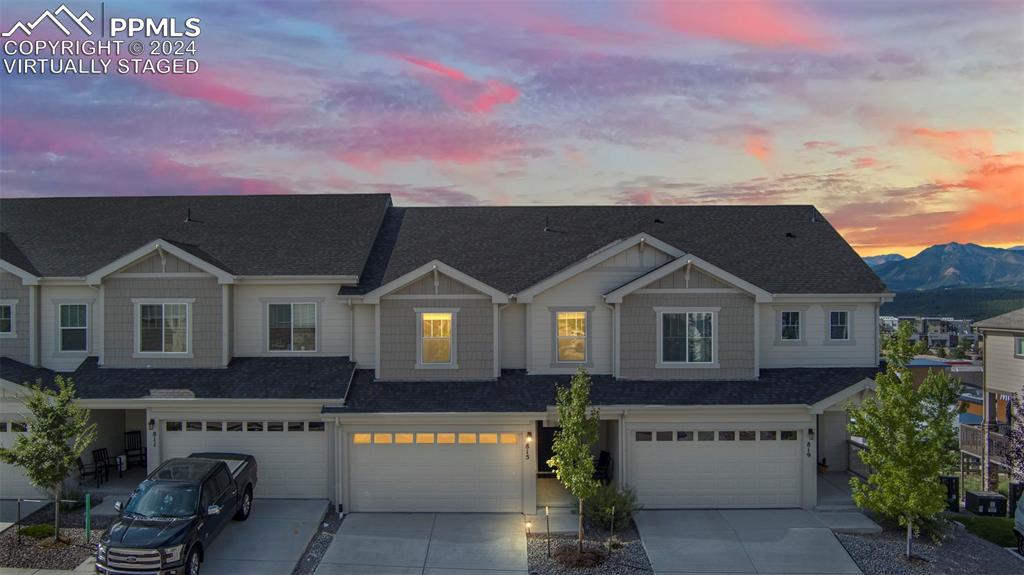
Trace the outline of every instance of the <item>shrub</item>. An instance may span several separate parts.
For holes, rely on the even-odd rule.
[[[54,524],[46,523],[44,524],[38,524],[25,526],[21,528],[21,534],[36,539],[42,539],[54,536]]]
[[[632,489],[620,490],[612,484],[600,486],[595,494],[585,501],[585,515],[602,528],[608,529],[613,517],[612,510],[614,507],[614,522],[616,530],[624,528],[634,513],[641,508]]]

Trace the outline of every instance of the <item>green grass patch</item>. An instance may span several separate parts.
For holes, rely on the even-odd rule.
[[[42,539],[54,536],[54,528],[53,524],[48,523],[44,524],[38,524],[25,526],[21,528],[21,534],[36,539]]]
[[[1013,518],[964,515],[954,515],[949,518],[964,524],[967,530],[975,535],[1002,547],[1016,547],[1016,537],[1013,531],[1014,522]]]

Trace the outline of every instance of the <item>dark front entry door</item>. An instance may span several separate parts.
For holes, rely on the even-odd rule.
[[[554,473],[546,463],[553,455],[552,449],[553,437],[557,427],[545,427],[540,421],[537,425],[537,433],[538,439],[537,446],[538,468],[538,473]]]

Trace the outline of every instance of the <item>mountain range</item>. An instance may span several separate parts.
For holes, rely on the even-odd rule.
[[[909,258],[894,254],[866,257],[865,261],[886,284],[893,292],[947,288],[1024,288],[1024,245],[1008,249],[981,246],[973,243],[964,244],[953,242],[946,244],[934,245]]]

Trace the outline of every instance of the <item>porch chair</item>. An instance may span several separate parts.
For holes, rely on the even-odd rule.
[[[136,431],[129,431],[124,433],[124,448],[128,466],[135,462],[140,463],[144,468],[146,464],[147,449],[143,439],[142,431],[134,430]]]
[[[600,481],[605,484],[609,484],[611,480],[611,467],[612,463],[610,453],[606,451],[601,451],[595,465],[595,470],[593,475],[593,479]]]
[[[79,473],[79,482],[83,483],[86,478],[94,478],[96,483],[97,489],[101,484],[101,480],[102,476],[101,471],[95,464],[85,464],[79,456],[76,460]]]
[[[107,448],[101,448],[92,451],[93,461],[98,470],[103,470],[104,476],[104,481],[109,481],[109,470],[114,469],[118,470],[118,476],[122,477],[123,475],[115,459],[110,458]]]

